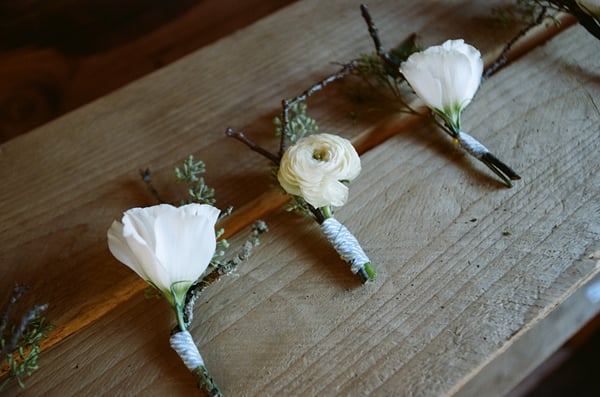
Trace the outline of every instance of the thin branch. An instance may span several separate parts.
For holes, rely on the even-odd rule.
[[[186,298],[186,303],[184,307],[184,320],[186,324],[186,329],[190,325],[193,319],[193,309],[196,301],[202,291],[207,287],[225,275],[232,273],[240,264],[248,259],[252,253],[252,249],[260,243],[259,236],[263,233],[269,231],[265,221],[259,220],[254,223],[251,233],[238,254],[234,258],[229,260],[223,265],[218,266],[196,283],[188,290]],[[179,328],[177,325],[172,332],[176,332]]]
[[[27,325],[41,313],[47,309],[48,305],[45,304],[35,306],[24,315],[23,316],[20,323],[18,327],[14,332],[11,339],[4,347],[0,353],[0,358],[7,356],[16,349],[19,340],[25,331]]]
[[[491,64],[483,74],[482,81],[488,78],[505,64],[508,60],[508,54],[511,50],[515,43],[523,37],[532,29],[537,26],[541,24],[544,19],[547,15],[547,8],[542,6],[540,13],[535,19],[534,21],[530,23],[519,31],[516,36],[511,39],[504,47],[500,55],[495,62]]]
[[[151,194],[159,204],[165,203],[165,202],[160,196],[157,190],[154,186],[152,182],[151,176],[151,172],[149,168],[144,169],[146,170],[141,170],[139,171],[140,175],[145,183],[146,183],[147,187]]]
[[[226,135],[236,139],[247,145],[250,149],[262,155],[277,165],[278,165],[280,161],[280,157],[279,157],[265,149],[247,137],[243,132],[239,131],[235,131],[230,126],[226,131]]]
[[[316,83],[298,96],[292,99],[282,101],[282,129],[279,156],[281,157],[287,148],[285,139],[289,135],[290,131],[289,126],[290,122],[289,113],[291,107],[296,104],[307,100],[313,94],[323,89],[329,84],[335,81],[343,78],[352,72],[356,66],[356,62],[353,61],[347,64],[346,64],[337,72]]]
[[[8,303],[2,316],[0,323],[0,335],[3,334],[8,324],[10,313],[15,304],[25,291],[29,290],[29,286],[26,284],[16,284],[13,289],[13,291]]]
[[[377,53],[382,60],[391,67],[397,68],[401,65],[396,64],[385,50],[380,39],[379,35],[378,30],[365,4],[360,5],[361,14],[367,25],[369,33],[374,43],[375,48]]]

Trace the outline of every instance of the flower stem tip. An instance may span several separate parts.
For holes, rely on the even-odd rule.
[[[223,395],[221,391],[214,380],[205,366],[201,365],[196,368],[193,372],[198,381],[198,388],[206,391],[209,397],[222,397]]]
[[[362,277],[364,281],[365,282],[374,281],[376,278],[376,273],[375,269],[369,261],[368,263],[364,264],[364,267],[360,269],[359,273]]]

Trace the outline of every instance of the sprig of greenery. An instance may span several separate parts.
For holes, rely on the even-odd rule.
[[[273,121],[275,125],[275,135],[280,137],[284,130],[286,131],[286,137],[289,143],[293,144],[303,137],[316,132],[319,128],[315,120],[307,115],[306,116],[307,105],[303,101],[290,106],[289,111],[289,122],[287,130],[284,128],[282,118],[280,117],[275,117]]]
[[[518,23],[523,23],[527,25],[535,23],[540,12],[541,5],[536,0],[516,0],[514,4],[508,4],[492,8],[492,15],[499,21],[502,26],[506,27]]]
[[[322,222],[324,218],[322,214],[316,209],[306,202],[302,197],[291,195],[289,195],[291,199],[286,205],[285,210],[289,212],[295,212],[301,215],[309,217],[315,219],[318,223]]]
[[[352,61],[357,65],[354,69],[354,74],[360,77],[373,89],[383,95],[387,96],[383,91],[387,91],[391,93],[395,102],[401,105],[402,110],[408,110],[407,105],[402,95],[401,87],[405,80],[399,69],[401,64],[412,54],[422,50],[422,46],[417,43],[417,38],[416,34],[412,34],[403,41],[388,52],[382,53],[375,51],[369,54],[361,54],[359,58]],[[384,51],[381,47],[379,50]]]
[[[190,198],[187,203],[195,202],[196,203],[214,205],[216,201],[214,197],[215,190],[207,186],[204,180],[200,175],[206,172],[206,168],[205,164],[202,160],[194,161],[194,157],[190,154],[187,159],[183,162],[182,166],[174,169],[176,181],[187,185]]]
[[[515,23],[522,23],[526,26],[533,26],[541,24],[544,19],[552,21],[556,25],[561,24],[555,14],[559,11],[569,13],[576,17],[579,23],[591,34],[598,39],[600,39],[600,21],[597,15],[593,15],[583,6],[576,0],[515,0],[515,3],[493,9],[492,14],[497,17],[499,21],[505,25],[509,25]]]
[[[220,268],[222,266],[222,262],[220,258],[224,257],[228,248],[230,246],[227,240],[221,238],[224,233],[224,229],[220,228],[222,229],[217,230],[216,234],[217,242],[217,246],[215,252],[211,261],[211,266],[216,269]]]
[[[43,338],[47,338],[47,333],[53,329],[52,325],[47,323],[46,318],[41,313],[47,309],[47,304],[35,306],[23,315],[18,324],[10,324],[10,314],[15,304],[28,287],[27,285],[16,285],[5,309],[0,324],[0,367],[7,372],[7,377],[0,384],[0,391],[14,378],[21,388],[25,388],[24,378],[29,376],[39,368],[38,361],[40,350],[40,343]]]

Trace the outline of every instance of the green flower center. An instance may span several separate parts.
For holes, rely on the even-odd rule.
[[[314,159],[318,161],[329,161],[330,157],[330,155],[327,149],[328,148],[315,148],[313,151],[312,155],[313,159]]]

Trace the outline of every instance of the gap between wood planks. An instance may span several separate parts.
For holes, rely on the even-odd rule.
[[[109,297],[101,297],[97,301],[89,303],[76,318],[54,329],[47,339],[42,340],[40,347],[43,351],[57,344],[64,339],[96,321],[101,318],[119,305],[145,289],[147,285],[143,280],[136,278],[135,283],[122,288]],[[270,190],[237,209],[219,225],[225,229],[224,238],[230,238],[249,226],[256,220],[266,216],[283,205],[288,201],[288,196],[274,190]],[[381,122],[370,130],[356,136],[352,141],[360,155],[376,147],[394,135],[413,126],[428,112],[420,102],[416,101],[411,104],[421,114],[397,114]],[[576,23],[576,19],[568,14],[561,14],[557,17],[560,22],[560,26],[537,26],[531,30],[512,47],[507,56],[506,66],[539,45],[556,36],[562,31]],[[502,52],[504,44],[483,55],[485,65],[491,64]],[[4,376],[5,370],[0,369],[0,376]]]

